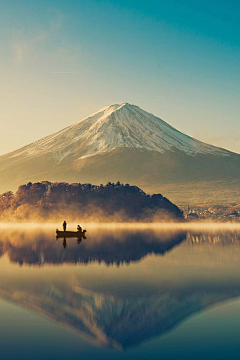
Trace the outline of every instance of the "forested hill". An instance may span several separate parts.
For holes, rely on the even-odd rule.
[[[30,183],[19,187],[17,193],[7,192],[0,196],[0,221],[58,221],[64,218],[68,221],[80,220],[79,221],[156,221],[179,220],[183,219],[183,214],[181,210],[167,199],[160,194],[148,195],[136,186],[124,185],[119,182],[98,186],[89,184],[71,183],[73,184],[59,182],[53,183],[47,181]]]

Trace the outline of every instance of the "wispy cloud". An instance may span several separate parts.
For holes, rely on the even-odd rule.
[[[23,36],[23,34],[19,31],[18,31],[14,33],[14,39],[12,44],[12,48],[13,62],[16,64],[21,64],[23,63],[26,56],[28,56],[28,54],[30,49],[30,45]]]
[[[74,47],[64,40],[63,21],[62,16],[58,15],[55,20],[50,23],[42,29],[37,32],[31,34],[27,34],[20,29],[13,31],[11,48],[12,52],[12,60],[16,67],[28,67],[28,69],[32,66],[39,69],[39,71],[55,74],[75,74],[75,67],[78,62],[79,64],[80,52],[78,47]]]
[[[51,25],[49,29],[36,34],[34,34],[31,36],[27,36],[23,31],[19,30],[15,30],[13,31],[12,42],[12,52],[13,60],[15,64],[22,64],[32,56],[36,53],[37,48],[47,43],[51,38],[56,27],[55,25]]]

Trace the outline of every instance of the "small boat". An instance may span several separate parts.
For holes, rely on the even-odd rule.
[[[61,231],[57,229],[56,230],[56,237],[58,238],[62,238],[73,237],[78,238],[82,237],[85,238],[85,236],[86,230],[78,231]]]

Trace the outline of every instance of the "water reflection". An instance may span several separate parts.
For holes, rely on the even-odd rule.
[[[63,238],[63,247],[66,248],[67,244],[66,238]]]
[[[9,230],[2,233],[0,248],[2,259],[0,263],[0,296],[76,330],[82,336],[95,344],[124,349],[141,344],[142,342],[165,333],[190,316],[211,305],[240,295],[240,256],[239,233],[223,232],[214,233],[200,232],[196,233],[151,231],[107,230],[102,233],[96,230],[90,232],[87,240],[82,239],[78,245],[78,239],[67,239],[67,247],[63,248],[61,241],[56,241],[51,232],[16,231]],[[76,264],[77,266],[66,266],[66,264]],[[6,257],[11,262],[6,265]],[[26,265],[20,268],[15,264]]]
[[[123,263],[129,263],[133,261],[138,261],[149,254],[164,254],[179,244],[186,239],[186,232],[156,232],[147,230],[143,231],[123,231],[125,230],[113,231],[105,230],[101,232],[94,230],[86,240],[86,237],[63,239],[63,249],[59,246],[61,242],[57,238],[54,242],[54,237],[51,232],[43,232],[39,235],[32,231],[27,232],[19,232],[19,237],[21,241],[12,241],[17,236],[15,231],[6,233],[4,243],[0,243],[4,253],[8,255],[10,261],[22,264],[38,264],[51,263],[55,264],[60,263],[87,263],[95,261],[119,265]],[[69,243],[68,251],[64,251]]]
[[[76,236],[77,244],[80,244],[84,238],[86,241],[87,237],[85,236],[85,232],[84,235],[78,236],[77,237]],[[63,241],[62,243],[64,248],[68,247],[67,246],[67,237],[63,237]],[[61,239],[61,236],[56,236],[56,238],[57,242],[60,237]],[[74,236],[70,236],[71,240],[73,237]],[[80,227],[79,224],[78,227]]]

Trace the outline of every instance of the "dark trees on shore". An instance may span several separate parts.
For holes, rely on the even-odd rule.
[[[158,220],[170,218],[179,219],[184,218],[180,209],[160,194],[149,195],[136,186],[124,185],[119,182],[115,183],[110,182],[105,185],[98,185],[74,183],[71,184],[63,182],[53,183],[46,181],[43,182],[29,183],[25,185],[21,185],[16,193],[8,192],[0,195],[0,219],[5,219],[9,216],[24,218],[24,216],[31,219],[34,216],[44,219],[54,216],[63,211],[71,218],[78,217],[82,217],[86,218],[95,216],[98,220],[121,221],[145,221]]]

